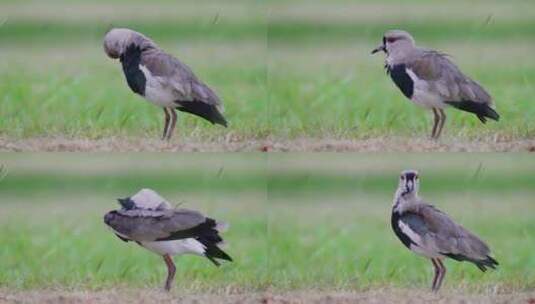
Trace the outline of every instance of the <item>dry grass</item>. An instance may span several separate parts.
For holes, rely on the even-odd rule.
[[[203,141],[192,139],[175,139],[171,142],[167,142],[154,138],[113,137],[100,139],[74,139],[59,137],[44,137],[25,139],[12,139],[0,138],[0,151],[8,151],[15,152],[28,151],[37,152],[41,151],[54,152],[62,151],[75,152],[109,152],[113,151],[128,152],[219,152],[245,152],[261,150],[264,145],[263,141],[259,140],[243,139],[235,138],[231,135],[219,138],[209,141]]]
[[[535,140],[502,140],[495,138],[488,138],[469,141],[450,138],[445,138],[438,141],[422,138],[392,137],[376,137],[378,138],[360,139],[321,139],[301,138],[293,140],[287,140],[273,141],[265,145],[269,150],[278,151],[302,151],[321,152],[325,151],[348,152],[518,152],[522,151],[535,152]]]
[[[242,293],[230,291],[223,291],[211,294],[189,294],[167,293],[154,289],[132,290],[128,289],[90,291],[77,290],[73,291],[55,290],[12,291],[6,290],[0,290],[0,303],[145,303],[219,303],[223,304],[230,303],[246,304],[251,303],[279,304],[302,303],[330,303],[334,304],[353,303],[443,303],[535,303],[535,292],[517,293],[498,293],[491,291],[480,294],[472,294],[460,293],[450,290],[435,294],[423,291],[408,289],[387,289],[380,288],[362,292],[305,290],[286,293],[274,293],[270,292],[258,293]]]
[[[55,152],[142,152],[265,152],[322,152],[326,151],[345,152],[535,152],[535,139],[520,139],[488,138],[462,141],[452,138],[445,138],[438,141],[422,138],[392,137],[382,137],[363,139],[337,139],[315,138],[277,139],[245,139],[229,135],[209,141],[189,138],[177,139],[167,142],[153,138],[114,137],[99,139],[77,139],[58,137],[41,137],[25,139],[13,139],[0,137],[0,152],[36,152],[40,151]]]

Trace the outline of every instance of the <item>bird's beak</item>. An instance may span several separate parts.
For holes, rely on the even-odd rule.
[[[371,53],[372,55],[380,51],[386,52],[385,46],[383,45],[381,45],[371,51]]]

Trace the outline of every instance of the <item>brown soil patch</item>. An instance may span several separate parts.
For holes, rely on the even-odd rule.
[[[289,140],[265,139],[234,139],[222,138],[206,142],[189,139],[174,139],[171,143],[152,138],[124,138],[120,137],[97,139],[73,139],[57,137],[45,138],[15,139],[0,138],[0,151],[7,152],[21,151],[38,152],[43,151],[60,152],[64,151],[71,152],[137,152],[141,151],[152,152],[249,152],[253,151],[262,152],[535,152],[535,139],[506,140],[494,139],[457,140],[453,138],[447,138],[436,141],[425,139],[397,137],[384,137],[365,139],[331,139],[301,138]]]
[[[440,303],[444,304],[455,303],[531,303],[535,302],[535,292],[529,292],[505,294],[497,294],[491,291],[481,294],[465,294],[452,291],[442,291],[437,294],[425,291],[417,290],[379,289],[361,292],[327,291],[323,292],[315,291],[299,291],[279,293],[268,292],[264,293],[216,294],[181,294],[177,292],[166,293],[162,291],[152,289],[120,290],[81,291],[40,290],[22,291],[13,292],[0,290],[0,303],[106,303],[199,303],[214,303],[223,304],[232,303],[247,304],[251,303],[274,304],[290,304],[329,303],[334,304],[357,303]]]

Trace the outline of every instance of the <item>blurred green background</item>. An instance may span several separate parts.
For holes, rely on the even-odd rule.
[[[473,115],[455,110],[449,111],[444,138],[464,140],[481,139],[512,141],[533,138],[535,131],[533,102],[535,75],[535,61],[531,58],[535,45],[535,3],[529,0],[375,1],[322,0],[292,1],[216,0],[150,1],[17,1],[1,0],[0,8],[0,136],[10,139],[50,136],[91,139],[114,136],[158,137],[163,124],[162,111],[134,95],[126,86],[120,65],[104,55],[101,45],[102,36],[111,27],[130,27],[151,37],[166,50],[191,66],[197,75],[217,91],[224,101],[230,129],[219,128],[191,115],[179,115],[178,137],[210,142],[229,136],[246,141],[258,139],[333,138],[355,139],[396,136],[427,136],[431,127],[431,114],[406,100],[383,71],[383,55],[370,56],[369,51],[379,44],[384,31],[395,28],[405,29],[413,34],[418,44],[447,52],[466,74],[479,81],[494,97],[501,121],[482,125]]]
[[[400,170],[411,168],[421,170],[421,195],[488,243],[500,265],[499,269],[482,274],[474,265],[449,261],[444,289],[486,292],[515,292],[535,289],[535,203],[535,162],[529,154],[270,154],[196,154],[182,155],[148,154],[3,154],[0,161],[9,171],[0,184],[0,287],[21,289],[50,288],[93,289],[123,287],[141,287],[160,288],[165,276],[165,267],[159,257],[133,244],[121,242],[102,223],[103,213],[118,207],[115,198],[131,195],[145,186],[154,189],[170,201],[230,222],[230,228],[224,235],[227,245],[226,250],[236,261],[215,269],[207,259],[191,256],[176,257],[178,272],[176,286],[178,292],[286,290],[300,289],[365,290],[369,288],[402,287],[428,290],[432,273],[431,262],[408,251],[390,229],[390,212]]]

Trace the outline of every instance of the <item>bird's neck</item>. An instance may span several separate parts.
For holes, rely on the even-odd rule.
[[[418,193],[414,192],[412,192],[406,193],[405,190],[400,188],[396,192],[394,196],[393,205],[393,212],[403,213],[409,206],[419,201]]]
[[[392,50],[389,50],[386,60],[387,65],[391,67],[400,64],[407,62],[410,57],[411,57],[413,52],[414,52],[414,47],[410,46],[405,46],[407,47],[402,47],[396,48]]]

